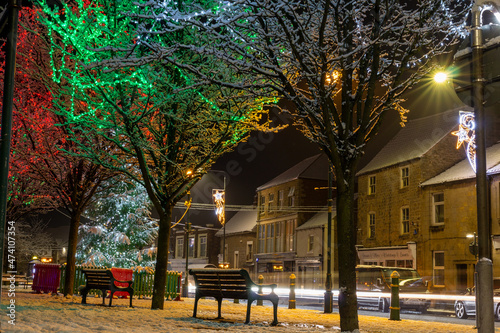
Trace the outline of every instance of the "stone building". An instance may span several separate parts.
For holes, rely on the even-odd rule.
[[[276,283],[287,279],[291,272],[297,273],[298,267],[297,243],[303,244],[304,239],[298,239],[296,230],[310,219],[319,211],[324,210],[327,202],[327,193],[326,189],[328,173],[328,161],[325,155],[321,154],[306,159],[282,173],[270,181],[257,188],[258,205],[257,210],[257,246],[255,256],[255,270],[256,274],[278,273],[282,272],[285,274],[271,274]]]
[[[444,171],[466,157],[463,149],[456,150],[457,137],[450,134],[457,129],[458,109],[411,121],[385,146],[379,152],[367,165],[358,172],[358,255],[360,264],[375,264],[387,266],[414,267],[424,275],[425,260],[431,260],[423,246],[432,231],[423,227],[429,223],[428,205],[425,205],[425,198],[420,184]]]
[[[434,290],[443,289],[449,291],[461,291],[474,285],[474,274],[476,261],[474,244],[477,240],[474,236],[477,231],[476,188],[475,174],[467,158],[440,174],[426,181],[421,184],[423,195],[423,215],[421,229],[427,233],[427,239],[422,245],[422,252],[426,254],[427,260],[423,259],[422,271],[431,276]],[[490,201],[490,213],[492,242],[493,276],[500,277],[500,268],[498,264],[500,257],[500,227],[499,223],[500,211],[499,203],[500,179],[500,143],[487,148],[487,170]]]
[[[189,268],[202,268],[208,264],[217,265],[218,261],[217,257],[218,251],[218,239],[215,235],[218,229],[212,224],[207,224],[204,226],[192,226],[188,234],[184,225],[179,225],[171,229],[170,247],[169,260],[170,266],[169,270],[184,272],[186,260],[185,250],[185,244],[188,243],[188,262]]]
[[[469,250],[470,239],[466,235],[473,235],[477,229],[475,175],[468,163],[463,148],[457,149],[457,137],[451,134],[458,129],[458,112],[468,108],[464,107],[409,122],[358,174],[358,255],[360,264],[373,264],[416,268],[420,274],[430,280],[434,291],[452,292],[460,291],[473,286],[473,275],[476,258]],[[491,209],[493,222],[492,231],[494,235],[499,235],[499,226],[495,216],[500,216],[498,205],[494,200],[498,200],[498,178],[493,167],[489,170],[492,202]],[[500,162],[498,158],[488,158],[488,164],[491,168]],[[498,254],[494,245],[493,253],[495,258]],[[488,150],[489,154],[494,154],[491,149],[500,149],[492,147]],[[500,274],[497,267],[493,274]]]
[[[225,262],[229,264],[229,268],[243,268],[252,273],[254,270],[255,262],[254,258],[255,252],[256,236],[257,214],[257,209],[247,211],[243,210],[238,212],[225,224],[225,233],[222,227],[216,234],[222,244],[225,244]]]

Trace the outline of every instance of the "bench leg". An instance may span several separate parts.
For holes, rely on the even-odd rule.
[[[272,324],[271,322],[271,326],[275,326],[278,325],[277,314],[278,302],[276,301],[275,303],[273,300],[273,319],[274,317]]]
[[[193,312],[193,318],[196,318],[197,310],[197,308],[199,297],[195,297],[194,307]]]
[[[110,289],[110,299],[109,306],[110,308],[112,304],[113,294],[114,296],[114,291],[111,291]],[[104,297],[103,299],[103,305],[104,303]]]
[[[81,291],[82,298],[82,302],[80,303],[85,304],[86,304],[87,290],[85,290],[85,289]]]
[[[247,302],[247,308],[246,319],[245,324],[249,324],[250,320],[251,305],[253,301],[254,300],[248,299]]]
[[[134,307],[132,306],[132,302],[133,294],[134,294],[133,290],[131,291],[129,291],[130,301],[130,307]]]
[[[221,312],[221,310],[222,298],[219,298],[217,299],[218,303],[218,317],[215,319],[222,319]]]

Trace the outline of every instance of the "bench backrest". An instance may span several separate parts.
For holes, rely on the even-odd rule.
[[[113,276],[110,270],[106,269],[84,269],[81,271],[85,274],[87,281],[87,286],[108,286],[110,285],[112,280],[113,280]]]
[[[247,271],[243,269],[224,269],[210,268],[208,269],[193,269],[189,270],[189,274],[193,275],[196,286],[196,292],[201,296],[206,296],[230,298],[243,299],[248,299],[248,290],[255,285],[251,280]]]

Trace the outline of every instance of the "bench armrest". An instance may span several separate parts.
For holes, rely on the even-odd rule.
[[[253,287],[255,287],[260,288],[258,287],[267,288],[271,288],[273,293],[274,291],[274,289],[277,288],[277,284],[273,284],[261,285],[253,283]]]

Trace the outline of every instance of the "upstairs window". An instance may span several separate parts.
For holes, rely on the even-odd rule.
[[[375,238],[375,213],[369,213],[368,216],[368,238]]]
[[[405,188],[409,186],[409,168],[407,167],[403,167],[405,168],[401,168],[401,185],[400,183],[401,188]]]
[[[314,235],[309,235],[308,242],[308,252],[313,252],[314,248]]]
[[[260,196],[259,215],[260,214],[264,214],[265,210],[265,196]]]
[[[278,191],[278,208],[279,210],[283,209],[284,199],[284,192],[285,191],[282,190]]]
[[[207,236],[205,235],[200,235],[199,238],[199,242],[198,257],[203,258],[207,257]]]
[[[410,231],[410,226],[409,211],[410,213],[409,207],[403,207],[401,210],[401,233],[404,234],[408,234]]]
[[[370,176],[369,179],[368,194],[370,195],[375,194],[376,188],[376,176]]]
[[[176,238],[176,258],[183,258],[184,254],[184,237],[182,236],[180,236]]]
[[[445,220],[444,219],[444,193],[436,193],[432,195],[432,210],[433,208],[432,215],[432,224],[436,225],[440,225],[444,224]]]
[[[272,212],[273,208],[272,208],[274,201],[274,193],[270,193],[269,195],[268,206],[268,212]]]
[[[293,207],[295,203],[295,187],[290,187],[288,195],[288,205],[289,207]]]

